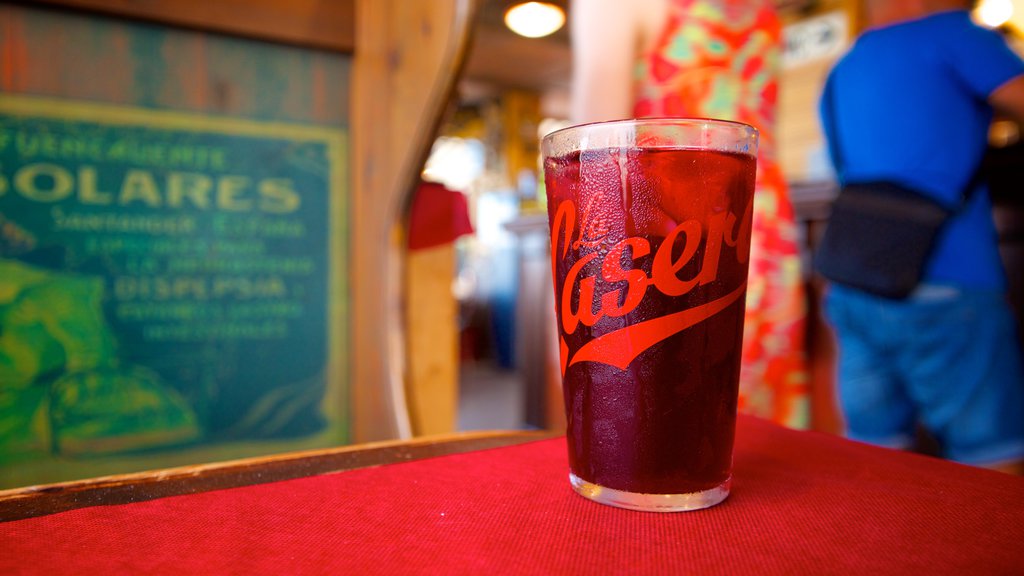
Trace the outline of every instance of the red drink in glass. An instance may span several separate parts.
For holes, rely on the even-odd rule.
[[[726,498],[730,486],[755,171],[756,131],[746,125],[702,120],[648,120],[587,125],[564,130],[545,138],[544,150],[555,296],[573,488],[585,496],[607,504],[646,510],[684,510],[708,507]]]

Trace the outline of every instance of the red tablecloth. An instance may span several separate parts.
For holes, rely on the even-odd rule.
[[[741,418],[737,438],[734,492],[725,503],[704,511],[668,514],[634,512],[595,504],[575,495],[568,486],[564,438],[303,479],[115,506],[89,508],[0,525],[0,573],[91,574],[150,573],[289,574],[626,574],[714,573],[731,574],[1019,574],[1024,572],[1024,479],[858,444],[820,434],[790,431],[753,418]]]

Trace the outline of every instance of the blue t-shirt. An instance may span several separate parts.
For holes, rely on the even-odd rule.
[[[896,181],[956,206],[984,154],[992,111],[986,100],[995,89],[1024,72],[1024,63],[997,32],[974,25],[967,11],[956,10],[866,31],[831,71],[820,105],[823,125],[842,182],[882,180]],[[940,239],[926,273],[925,282],[985,288],[1005,288],[1005,282],[987,188],[975,190],[968,205],[951,220]],[[831,99],[836,118],[832,119],[826,100]]]

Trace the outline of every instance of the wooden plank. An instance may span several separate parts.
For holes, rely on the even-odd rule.
[[[170,27],[141,25],[137,22],[78,12],[0,3],[0,58],[4,63],[0,77],[0,91],[78,100],[277,121],[344,126],[348,124],[350,56],[342,54],[254,41],[249,39]]]
[[[350,53],[355,49],[355,0],[110,0],[36,0],[35,4],[47,4],[184,27]]]
[[[401,318],[403,261],[405,257],[404,222],[408,221],[409,200],[454,89],[465,56],[476,5],[472,0],[358,0],[357,49],[354,60],[352,129],[354,146],[353,235],[353,255],[350,279],[353,298],[353,355],[354,381],[381,383],[380,387],[355,386],[353,390],[353,440],[357,442],[410,437],[411,431],[404,391],[404,329]]]
[[[405,276],[405,319],[408,338],[408,367],[406,385],[407,400],[413,433],[418,436],[454,432],[457,424],[458,386],[458,306],[451,289],[456,270],[456,255],[453,243],[409,252]]]
[[[439,436],[423,437],[408,441],[387,441],[347,447],[290,453],[276,456],[235,460],[213,464],[189,466],[0,491],[0,522],[11,521],[93,506],[125,504],[173,496],[273,482],[354,469],[505,446],[553,437],[549,432],[488,431]]]
[[[808,174],[807,159],[812,151],[823,146],[824,142],[818,119],[818,101],[822,86],[833,61],[829,60],[810,63],[784,71],[779,93],[777,136],[783,171],[789,181],[802,181]]]
[[[518,36],[503,25],[488,25],[482,22],[478,29],[466,66],[467,75],[475,80],[499,86],[542,93],[553,88],[568,89],[571,72],[571,50],[567,41],[551,37],[528,39]]]

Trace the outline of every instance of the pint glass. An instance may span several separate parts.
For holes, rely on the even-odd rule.
[[[544,137],[542,144],[550,230],[556,314],[567,428],[571,486],[581,495],[604,504],[640,510],[673,511],[706,508],[724,500],[729,495],[751,230],[758,131],[741,123],[699,119],[646,119],[589,124],[562,129]]]

